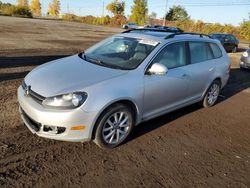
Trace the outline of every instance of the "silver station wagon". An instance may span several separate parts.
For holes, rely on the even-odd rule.
[[[230,66],[229,58],[219,41],[215,40],[204,34],[188,33],[176,33],[153,29],[134,29],[110,37],[79,54],[50,62],[37,67],[26,76],[22,84],[18,89],[18,98],[21,116],[30,131],[42,137],[59,140],[76,142],[93,141],[102,148],[113,148],[124,142],[131,132],[133,127],[144,121],[148,120],[191,104],[199,102],[205,107],[211,107],[216,103],[221,89],[225,86],[229,78]]]

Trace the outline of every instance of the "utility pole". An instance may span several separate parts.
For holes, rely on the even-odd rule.
[[[81,16],[81,7],[79,7],[79,16]]]
[[[104,0],[103,1],[103,6],[102,13],[102,17],[104,17],[105,4]]]
[[[166,0],[165,8],[164,21],[163,26],[167,25],[166,24],[166,20],[167,10],[168,0]]]

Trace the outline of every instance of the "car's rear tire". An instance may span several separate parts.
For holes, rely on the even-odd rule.
[[[207,108],[212,106],[217,102],[219,95],[221,87],[221,84],[219,80],[214,80],[208,89],[203,99],[202,103],[203,107]]]
[[[111,106],[106,109],[100,116],[97,121],[96,126],[94,141],[99,147],[106,149],[111,149],[118,146],[119,145],[124,142],[131,132],[133,128],[134,124],[134,114],[132,110],[127,106],[123,104],[118,103]]]

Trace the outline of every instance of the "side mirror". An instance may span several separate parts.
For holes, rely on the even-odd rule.
[[[151,66],[152,67],[148,69],[148,73],[151,75],[164,75],[168,72],[168,68],[167,67],[163,65],[158,63],[155,63]]]

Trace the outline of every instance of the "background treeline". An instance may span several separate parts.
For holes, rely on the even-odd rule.
[[[16,5],[15,5],[8,3],[2,3],[0,0],[0,15],[11,16],[16,16],[29,17],[31,18],[35,16],[36,17],[41,17],[42,15],[41,5],[40,0],[30,0],[30,4],[28,0],[17,0],[17,1]],[[46,16],[50,16],[55,18],[59,16],[60,14],[60,1],[58,0],[51,0],[51,1],[49,4]]]
[[[238,38],[242,40],[250,41],[250,17],[249,20],[246,20],[241,23],[240,26],[235,26],[228,24],[223,25],[218,23],[212,24],[205,23],[201,21],[187,20],[177,20],[174,25],[172,24],[168,24],[174,26],[176,26],[187,32],[198,32],[207,34],[219,32],[222,33],[227,33],[235,35]]]
[[[9,3],[2,3],[0,0],[0,15],[11,16],[16,16],[27,17],[31,18],[32,16],[32,12],[31,12],[29,7],[27,6],[19,6],[13,5]]]
[[[224,33],[229,33],[234,35],[238,38],[242,40],[250,41],[250,19],[248,20],[243,21],[240,25],[241,26],[235,26],[228,24],[223,25],[218,23],[212,24],[207,23],[200,21],[195,21],[190,19],[187,19],[183,20],[177,20],[169,22],[167,20],[167,26],[171,26],[178,27],[185,31],[186,32],[196,32],[208,34],[217,32]],[[73,14],[66,14],[62,16],[62,19],[66,21],[72,21],[90,24],[115,26],[119,27],[123,24],[129,22],[130,20],[126,18],[127,17],[121,15],[117,15],[113,17],[107,16],[102,17],[86,16],[82,16],[80,17]],[[151,23],[152,24],[157,23],[158,20],[152,19],[147,21]]]

